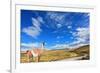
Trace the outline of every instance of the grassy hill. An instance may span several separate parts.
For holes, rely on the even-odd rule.
[[[68,49],[52,50],[45,50],[43,54],[42,54],[40,58],[40,62],[45,62],[56,61],[66,59],[77,57],[78,57],[82,56],[87,55],[86,57],[81,59],[82,60],[88,60],[89,58],[89,45],[88,45],[78,48],[68,51]],[[27,60],[26,53],[22,53],[21,51],[21,63],[27,63]],[[34,59],[30,58],[30,62],[34,62],[36,60],[33,58]]]
[[[74,52],[78,54],[78,56],[88,55],[87,56],[87,57],[83,59],[89,59],[90,57],[90,46],[88,45],[85,46],[83,46],[74,50],[70,51],[73,52]]]

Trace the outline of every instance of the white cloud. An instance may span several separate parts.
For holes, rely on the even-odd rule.
[[[48,12],[46,16],[47,19],[52,21],[53,19],[54,23],[50,24],[49,26],[53,28],[58,27],[56,28],[60,28],[64,26],[65,26],[69,29],[72,28],[71,24],[72,26],[72,21],[66,18],[67,17],[71,14],[66,13],[54,12]]]
[[[76,39],[81,42],[83,42],[87,41],[88,38],[89,40],[89,28],[77,28]]]
[[[66,44],[57,44],[51,47],[49,48],[54,49],[64,49],[70,47]]]
[[[64,37],[63,36],[58,36],[55,38],[59,39]]]
[[[82,16],[86,18],[90,16],[89,12],[88,14],[85,14]]]
[[[62,24],[57,24],[57,28],[61,28],[62,26]]]
[[[76,42],[72,42],[74,43],[64,44],[57,44],[49,48],[54,49],[74,49],[84,46],[89,44],[87,44]],[[77,43],[77,44],[76,45],[76,43]]]
[[[32,49],[36,47],[39,47],[39,43],[21,43],[21,51],[31,50]]]
[[[36,17],[38,18],[32,18],[32,23],[33,25],[22,29],[22,32],[26,33],[28,35],[34,37],[32,38],[36,38],[38,35],[39,37],[39,35],[42,30],[40,27],[42,22],[43,23],[44,22],[42,18],[40,17]]]
[[[70,49],[75,49],[89,44],[84,44],[84,43],[77,43],[77,41],[76,42],[74,42],[75,44],[69,45],[69,47]],[[77,43],[77,44],[76,44]]]
[[[38,16],[37,19],[40,23],[44,23],[44,21],[42,17]]]
[[[26,33],[26,34],[35,38],[40,34],[40,30],[39,30],[36,28],[32,26],[25,28],[23,28],[22,32]]]
[[[40,27],[40,21],[35,18],[32,18],[32,22],[33,26],[39,30],[40,31],[41,30]]]
[[[61,13],[53,12],[49,12],[47,13],[47,17],[48,17],[53,20],[57,22],[62,22],[65,18],[65,14]]]
[[[67,26],[68,29],[72,28],[72,26]]]
[[[83,27],[80,27],[76,29],[76,32],[71,32],[73,36],[75,41],[71,42],[73,43],[68,44],[74,48],[75,46],[76,48],[80,46],[87,45],[89,44],[89,28],[85,27],[87,28]]]
[[[32,48],[33,47],[38,47],[39,45],[39,43],[21,43],[21,46],[26,47]]]

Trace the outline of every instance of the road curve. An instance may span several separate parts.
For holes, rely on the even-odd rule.
[[[86,58],[87,56],[87,54],[86,54],[83,56],[71,58],[60,60],[58,61],[70,61],[77,60],[81,60],[82,58]]]

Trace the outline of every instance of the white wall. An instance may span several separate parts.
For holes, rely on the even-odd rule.
[[[8,73],[8,71],[10,68],[10,63],[9,65],[10,61],[10,1],[8,0],[0,0],[0,73]],[[41,0],[40,1],[50,2],[54,1],[53,2],[57,1],[57,2],[61,3],[61,1],[63,2],[66,1],[66,3],[77,4],[96,5],[96,25],[95,23],[96,29],[95,27],[96,33],[98,35],[94,35],[96,42],[96,48],[95,48],[97,53],[96,54],[97,65],[96,67],[82,68],[71,68],[64,70],[55,70],[51,71],[45,70],[47,71],[42,73],[92,73],[92,72],[99,73],[100,69],[100,56],[99,58],[100,54],[100,47],[99,49],[100,45],[100,4],[99,0]],[[25,0],[21,0],[23,1]],[[28,1],[30,0],[26,0]],[[41,73],[43,72],[39,72]]]

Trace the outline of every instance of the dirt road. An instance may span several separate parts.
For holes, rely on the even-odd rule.
[[[87,57],[87,55],[82,56],[78,57],[77,57],[65,59],[63,60],[59,60],[62,61],[69,61],[80,60]]]

